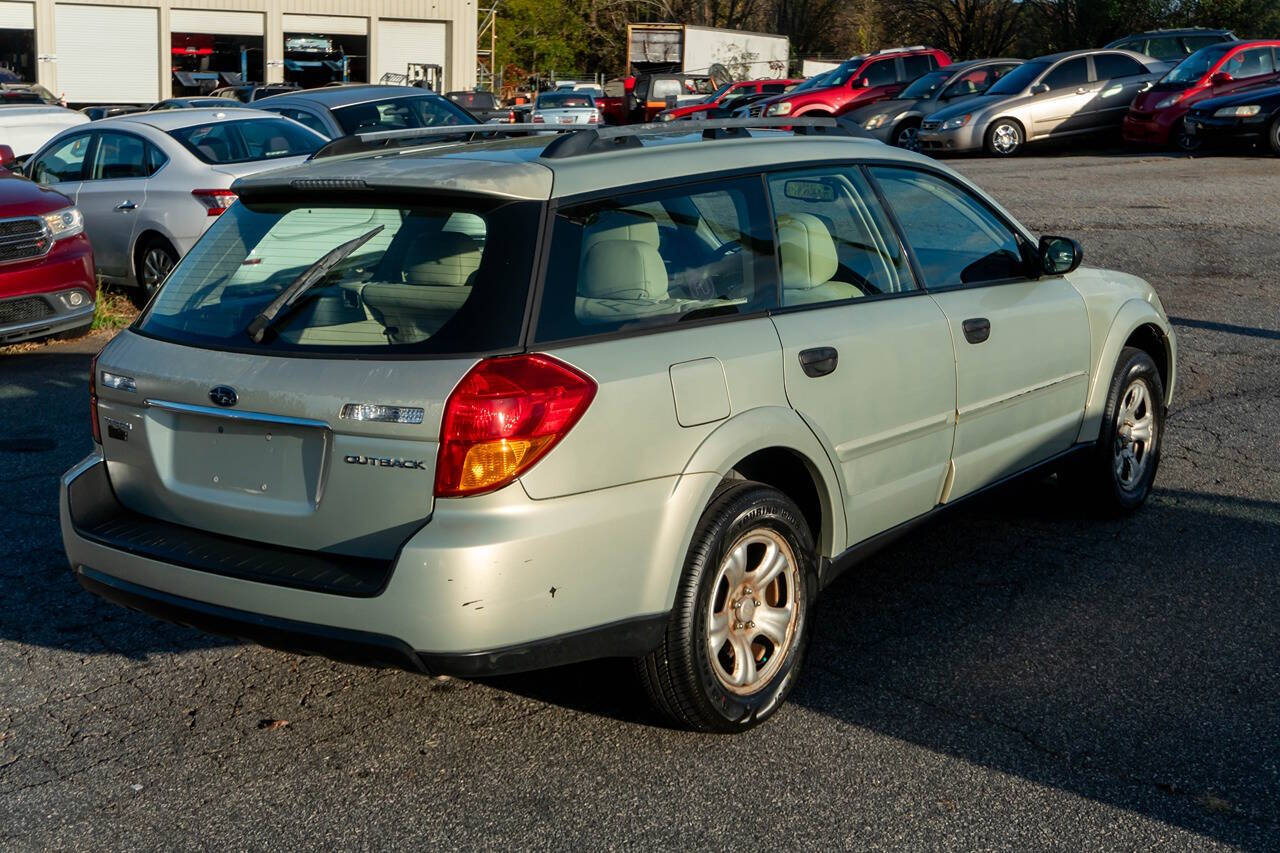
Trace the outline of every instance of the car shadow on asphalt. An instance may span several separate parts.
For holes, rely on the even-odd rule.
[[[1280,836],[1275,803],[1280,800],[1280,631],[1280,503],[1170,490],[1159,491],[1145,508],[1127,520],[1099,521],[1068,501],[1052,480],[1023,485],[975,503],[936,525],[926,527],[840,577],[821,598],[805,672],[790,699],[792,705],[958,758],[1197,831],[1226,843],[1257,846],[1260,831]],[[625,661],[581,665],[489,682],[498,688],[585,712],[656,726]]]

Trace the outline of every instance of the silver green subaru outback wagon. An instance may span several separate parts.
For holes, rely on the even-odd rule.
[[[473,142],[336,143],[308,164],[239,180],[238,198],[180,263],[137,322],[102,349],[91,370],[93,452],[62,478],[61,525],[71,568],[89,592],[158,617],[287,650],[435,674],[481,677],[604,657],[631,657],[656,708],[679,724],[706,731],[743,731],[776,711],[798,678],[819,591],[863,555],[949,507],[1023,473],[1055,469],[1095,507],[1118,515],[1139,508],[1152,488],[1175,374],[1175,337],[1153,288],[1131,275],[1080,267],[1081,247],[1067,237],[1035,237],[981,189],[933,161],[877,142],[822,133],[797,121],[789,131],[717,127],[604,129]]]

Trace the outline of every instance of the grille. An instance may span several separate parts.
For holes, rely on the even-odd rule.
[[[760,117],[764,109],[764,107],[760,105],[751,105],[749,108],[749,117],[755,118]]]
[[[926,130],[936,130],[940,125],[940,121],[936,120],[926,120],[922,122],[921,129]]]
[[[27,218],[0,219],[0,263],[39,257],[47,253],[53,244],[42,219]]]
[[[54,315],[54,309],[41,297],[25,297],[11,300],[0,301],[0,326],[37,320],[49,317]]]

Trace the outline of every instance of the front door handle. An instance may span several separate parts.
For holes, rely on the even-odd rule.
[[[115,210],[122,211],[131,211],[137,209],[137,204],[131,200],[126,200],[115,206]]]
[[[971,344],[979,344],[985,342],[990,336],[991,325],[989,319],[980,317],[968,319],[963,321],[962,326],[966,340]]]
[[[818,347],[799,351],[799,360],[804,373],[812,379],[830,374],[835,370],[838,362],[838,351],[832,347]]]

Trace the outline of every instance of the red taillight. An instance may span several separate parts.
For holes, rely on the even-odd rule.
[[[98,402],[96,391],[98,354],[95,354],[91,360],[90,379],[90,390],[91,429],[94,442],[100,445],[102,441],[99,421]]]
[[[196,189],[191,191],[192,196],[198,201],[205,206],[208,216],[218,216],[233,204],[237,197],[235,193],[229,189]]]
[[[436,497],[472,495],[495,490],[511,482],[550,450],[579,420],[596,394],[597,384],[582,372],[547,355],[524,355],[487,359],[476,364],[451,393],[444,410],[435,482]]]
[[[517,119],[516,112],[513,110],[508,112],[507,122],[513,124],[517,123]]]
[[[546,123],[544,118],[541,114],[535,113],[532,116],[532,123]]]

